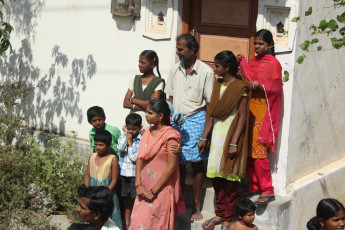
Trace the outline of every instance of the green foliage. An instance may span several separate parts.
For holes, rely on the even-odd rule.
[[[298,46],[304,51],[309,52],[313,48],[313,44],[319,43],[318,36],[325,34],[330,37],[330,41],[333,48],[339,49],[345,46],[345,26],[339,26],[338,22],[339,23],[345,23],[345,11],[340,15],[335,15],[333,19],[332,18],[328,21],[324,19],[319,21],[318,26],[314,24],[310,25],[310,29],[312,30],[311,35],[314,36],[311,40],[306,40]],[[333,0],[333,8],[331,11],[336,9],[340,7],[345,7],[345,0]],[[306,57],[304,53],[297,58],[297,63],[302,64]],[[307,11],[305,11],[305,16],[310,16],[313,12],[313,8],[309,7]],[[300,17],[294,17],[291,21],[296,23],[300,21]],[[319,51],[323,50],[323,46],[317,46],[316,49],[314,48],[315,51]]]
[[[82,161],[73,157],[75,137],[69,140],[64,145],[58,137],[51,137],[47,143],[41,142],[37,136],[28,135],[21,137],[23,122],[25,118],[24,109],[32,100],[30,96],[36,87],[40,87],[43,85],[33,85],[25,74],[21,73],[20,66],[17,74],[9,70],[4,81],[0,82],[0,201],[0,229],[8,229],[8,225],[14,221],[29,226],[33,229],[49,229],[47,218],[50,212],[65,213],[70,214],[74,212],[78,199],[76,192],[77,186],[83,183],[83,170],[85,166]],[[33,198],[29,189],[31,185],[35,185],[41,191],[49,195],[50,202],[54,208],[38,215],[35,208],[32,204]],[[15,227],[11,229],[19,229]]]
[[[5,82],[0,83],[0,102],[3,106],[0,106],[0,135],[2,140],[5,144],[10,145],[15,136],[17,130],[21,127],[21,123],[24,117],[20,115],[20,111],[29,103],[28,98],[29,93],[35,88],[31,84],[20,79],[15,80],[8,76],[10,78]]]
[[[310,8],[306,11],[305,12],[305,16],[308,16],[312,14],[312,7],[308,7]]]
[[[339,33],[343,36],[345,36],[345,26],[343,27],[339,30]]]
[[[322,32],[323,31],[328,27],[328,24],[326,20],[321,20],[319,24],[319,28]]]
[[[338,24],[335,20],[331,19],[328,23],[328,28],[332,30],[330,31],[335,31],[339,28]]]
[[[288,71],[284,71],[283,83],[284,82],[290,81],[289,80],[289,72]]]
[[[74,145],[76,134],[72,139],[68,140],[66,144],[62,143],[59,137],[54,136],[48,141],[46,147],[38,144],[38,138],[30,135],[25,135],[22,147],[28,155],[31,165],[36,168],[36,175],[35,184],[39,185],[41,189],[48,191],[52,195],[53,203],[59,211],[70,211],[74,209],[78,201],[76,191],[78,186],[83,183],[82,169],[86,167],[81,160],[73,156],[74,150],[75,152]]]
[[[331,38],[331,42],[333,47],[337,49],[339,49],[343,46],[345,45],[345,40],[340,38],[339,39],[335,38]]]
[[[345,23],[345,12],[340,15],[337,15],[337,20],[342,23]]]
[[[19,140],[15,146],[0,146],[0,201],[0,223],[9,222],[10,218],[24,218],[24,216],[18,217],[18,210],[27,215],[34,213],[33,209],[30,205],[29,184],[36,184],[40,189],[50,194],[52,204],[57,209],[53,212],[64,212],[68,214],[72,214],[78,201],[76,191],[78,186],[83,183],[83,176],[82,171],[85,167],[82,161],[72,156],[74,149],[74,144],[75,138],[68,140],[66,144],[61,143],[60,137],[53,137],[44,145],[39,143],[38,136],[33,136],[28,134],[21,140]],[[33,226],[42,224],[33,217],[25,221],[25,225]]]
[[[13,27],[8,23],[3,21],[3,14],[0,10],[0,53],[1,57],[9,48],[11,53],[12,51],[12,47],[9,39],[10,37],[11,32],[13,31]],[[0,1],[3,5],[4,3],[4,1],[2,0]]]
[[[291,22],[299,22],[300,21],[300,17],[296,17],[292,18]]]
[[[319,39],[315,38],[311,41],[311,44],[314,44],[319,42]]]
[[[297,58],[297,62],[298,64],[302,64],[303,63],[305,58],[306,58],[306,55],[304,54],[302,55],[301,55]]]
[[[311,43],[309,40],[307,40],[304,42],[299,46],[302,50],[310,52],[309,51],[309,47]]]

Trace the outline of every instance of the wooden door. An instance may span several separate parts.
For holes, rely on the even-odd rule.
[[[258,0],[183,0],[182,31],[184,33],[190,33],[195,35],[200,45],[199,55],[199,59],[213,66],[213,59],[216,54],[224,50],[230,50],[236,55],[240,53],[250,58],[254,56],[253,39],[256,29],[256,20],[258,12]]]

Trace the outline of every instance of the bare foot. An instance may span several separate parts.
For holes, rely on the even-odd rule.
[[[191,217],[191,222],[198,221],[203,219],[203,215],[201,213],[200,208],[200,204],[194,202],[193,205],[192,211],[193,213]]]
[[[192,214],[191,218],[191,222],[198,221],[203,219],[203,216],[200,211],[195,212],[194,214]]]

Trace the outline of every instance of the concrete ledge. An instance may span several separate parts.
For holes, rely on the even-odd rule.
[[[316,207],[319,201],[324,198],[334,198],[345,204],[345,185],[344,181],[345,173],[345,157],[344,157],[294,182],[288,185],[286,189],[292,198],[290,207],[287,214],[282,220],[284,223],[284,228],[280,229],[292,230],[299,229],[305,229],[306,224],[309,219],[316,215]]]

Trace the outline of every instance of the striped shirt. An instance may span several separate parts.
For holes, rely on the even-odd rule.
[[[132,146],[128,146],[127,140],[126,133],[125,133],[120,136],[120,137],[118,141],[118,145],[117,146],[120,151],[119,163],[120,167],[120,174],[121,176],[130,177],[135,177],[135,169],[137,157],[137,153],[138,153],[141,136],[139,133],[135,139],[134,137]]]

